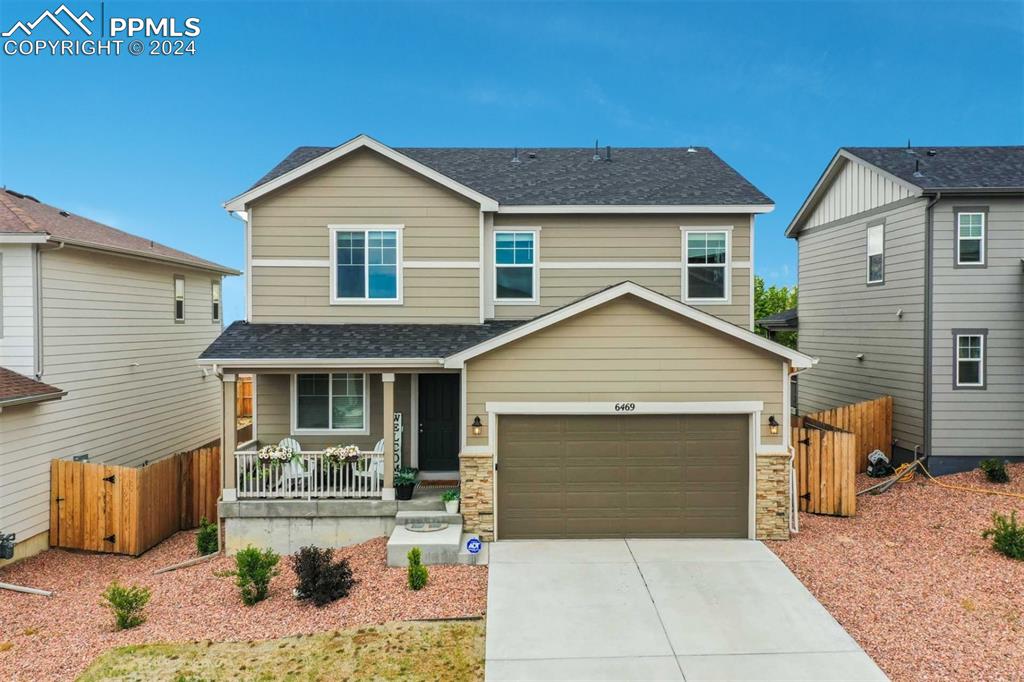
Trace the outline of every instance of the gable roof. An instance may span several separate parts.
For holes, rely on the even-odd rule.
[[[769,330],[776,331],[781,331],[794,330],[798,329],[798,308],[792,308],[787,310],[772,314],[760,319],[756,320],[757,325]]]
[[[67,392],[61,389],[30,378],[4,367],[0,367],[0,408],[20,404],[58,399],[64,396]]]
[[[744,342],[789,360],[795,368],[810,368],[816,363],[816,359],[765,338],[722,319],[630,281],[626,281],[596,292],[560,308],[537,317],[502,334],[449,356],[445,361],[445,368],[462,368],[465,361],[608,302],[626,295],[634,296]]]
[[[797,233],[846,163],[858,163],[867,167],[909,190],[913,196],[938,193],[981,193],[1024,192],[1024,146],[978,146],[972,147],[840,147],[786,229],[786,237]]]
[[[16,235],[32,241],[45,241],[50,240],[150,259],[185,265],[224,274],[241,274],[237,270],[189,254],[148,239],[143,238],[66,211],[39,201],[33,197],[8,189],[0,190],[0,237],[7,235]]]
[[[515,207],[557,210],[607,210],[617,207],[625,209],[668,207],[677,210],[705,206],[719,211],[732,208],[739,212],[768,212],[774,205],[772,201],[708,148],[616,148],[600,150],[596,161],[594,148],[391,148],[363,134],[338,147],[298,147],[245,192],[224,204],[230,210],[240,210],[248,202],[356,149],[369,147],[418,172],[430,171],[434,180],[476,200],[486,210],[514,212]]]

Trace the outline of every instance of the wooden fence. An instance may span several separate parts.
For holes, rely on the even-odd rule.
[[[795,452],[794,462],[800,511],[837,516],[854,516],[856,511],[856,479],[858,455],[858,435],[831,429],[793,427],[792,440]]]
[[[867,455],[877,449],[883,451],[891,460],[892,456],[892,430],[893,398],[889,395],[877,399],[808,414],[793,421],[795,425],[802,426],[808,420],[834,427],[857,436],[857,448],[856,471],[860,473],[867,471]]]
[[[253,377],[246,375],[238,375],[236,383],[236,417],[253,417]]]
[[[198,526],[200,517],[216,520],[216,506],[220,491],[220,445],[216,442],[197,449],[177,454],[139,468],[53,459],[51,466],[50,546],[135,555],[139,555],[179,530]]]

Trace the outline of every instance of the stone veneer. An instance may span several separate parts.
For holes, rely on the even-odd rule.
[[[478,534],[483,541],[493,541],[494,533],[493,456],[489,453],[460,453],[460,511],[463,517],[463,528],[465,532]]]
[[[757,539],[776,540],[789,539],[789,455],[757,456],[756,465],[756,535]],[[493,489],[493,459],[490,454],[462,453],[460,457],[461,495],[460,510],[463,516],[465,531],[478,534],[483,540],[493,541],[494,520]]]
[[[759,455],[756,459],[756,510],[755,523],[757,540],[789,540],[789,455]]]

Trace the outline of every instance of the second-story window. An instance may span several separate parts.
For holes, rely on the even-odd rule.
[[[399,303],[401,299],[401,229],[397,227],[379,228],[356,228],[335,226],[331,228],[332,254],[332,303]]]
[[[958,333],[954,330],[955,334],[956,348],[955,388],[984,388],[985,337],[983,333]]]
[[[728,267],[729,256],[728,251],[728,231],[685,231],[686,269],[684,284],[686,300],[700,302],[718,302],[728,300],[728,282],[729,278]]]
[[[985,212],[957,212],[957,265],[985,265]]]
[[[221,283],[218,279],[211,282],[212,321],[216,322],[221,320]]]
[[[867,232],[867,284],[879,284],[884,282],[884,224],[868,225]]]
[[[185,278],[181,275],[174,275],[174,318],[175,322],[185,322]]]
[[[536,249],[537,231],[495,231],[495,301],[503,303],[532,303],[537,301],[537,271],[536,264],[537,256]]]

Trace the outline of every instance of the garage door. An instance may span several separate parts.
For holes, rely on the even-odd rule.
[[[498,539],[637,537],[747,537],[749,460],[748,415],[642,415],[614,416],[506,415],[498,418]]]

